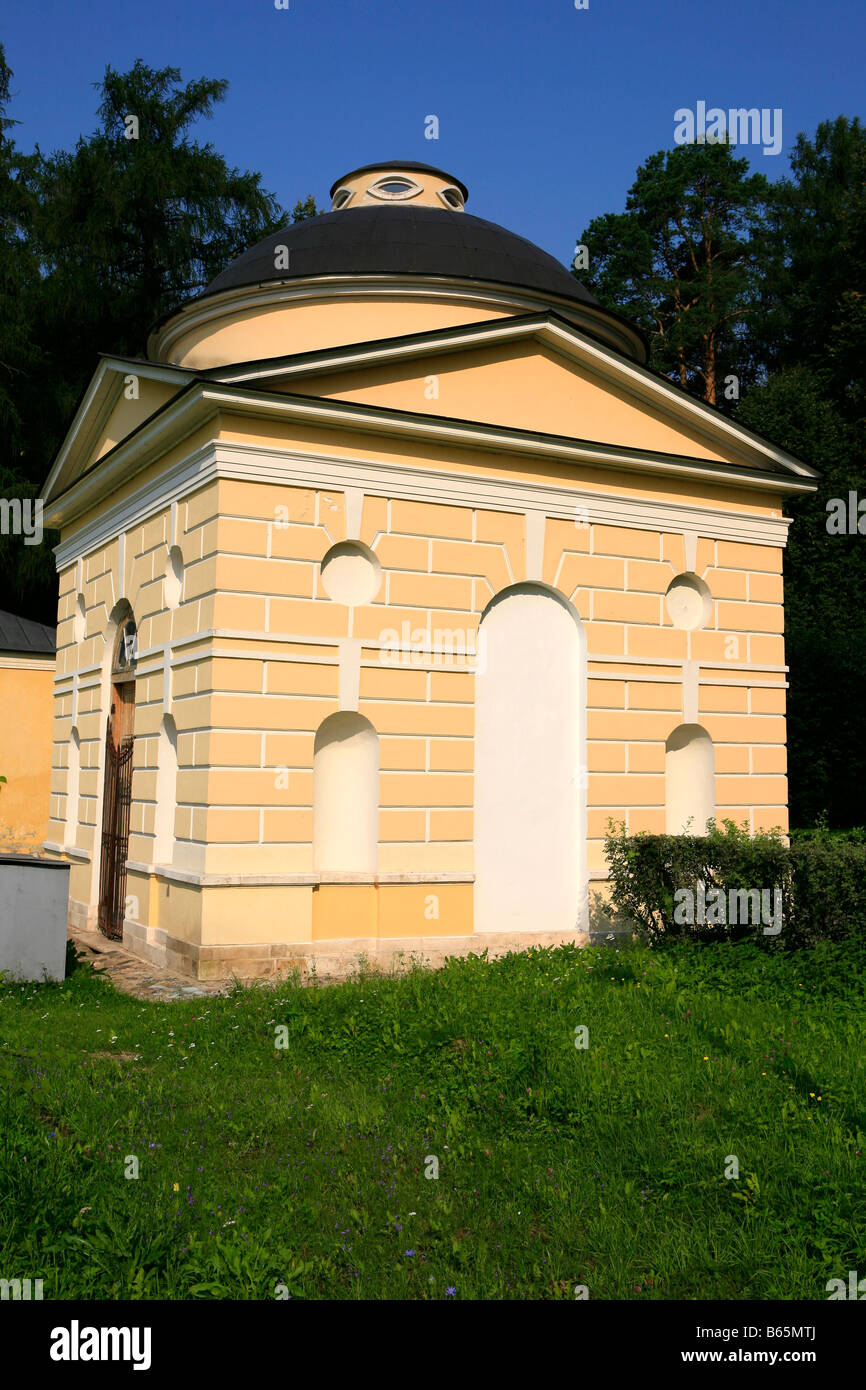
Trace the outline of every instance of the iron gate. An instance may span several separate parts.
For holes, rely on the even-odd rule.
[[[122,940],[127,871],[126,866],[128,847],[134,741],[132,737],[124,738],[118,748],[114,746],[112,727],[109,720],[107,730],[104,793],[102,846],[98,924],[101,932],[111,939]]]

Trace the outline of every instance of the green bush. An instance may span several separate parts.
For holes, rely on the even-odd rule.
[[[794,839],[789,851],[793,905],[793,945],[809,945],[821,940],[840,941],[857,934],[862,938],[866,929],[866,840],[828,834]]]
[[[839,836],[823,830],[798,834],[788,846],[779,829],[750,836],[746,828],[726,819],[721,829],[709,824],[706,835],[627,835],[624,826],[610,823],[604,848],[611,875],[610,915],[631,922],[638,936],[654,944],[669,939],[732,940],[750,936],[768,948],[809,946],[821,940],[839,941],[866,928],[866,840],[861,833]],[[731,924],[731,893],[767,890],[761,907],[773,910],[776,890],[781,894],[781,930],[776,933],[767,917]],[[683,890],[707,901],[707,922],[685,920]]]

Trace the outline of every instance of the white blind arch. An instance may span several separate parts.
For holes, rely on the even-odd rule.
[[[378,861],[379,765],[379,743],[377,733],[370,721],[355,712],[343,711],[327,717],[318,728],[314,744],[313,830],[313,866],[315,872],[376,873]]]
[[[528,931],[575,931],[586,915],[585,850],[585,645],[582,625],[575,609],[562,595],[542,584],[524,582],[497,595],[483,615],[479,633],[479,670],[476,680],[475,785],[475,929],[479,932]]]
[[[667,834],[683,834],[702,835],[706,833],[706,821],[715,817],[714,749],[709,735],[703,727],[697,724],[681,724],[673,730],[666,741],[665,751],[666,828]]]

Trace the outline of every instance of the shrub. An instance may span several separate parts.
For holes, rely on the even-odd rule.
[[[794,941],[788,944],[809,945],[823,939],[839,941],[851,936],[866,934],[866,840],[829,834],[794,839],[789,852],[792,884]]]
[[[709,824],[706,835],[627,835],[624,826],[610,823],[604,846],[611,874],[611,914],[631,921],[638,936],[652,943],[678,938],[688,938],[699,941],[753,937],[766,947],[799,947],[862,933],[866,923],[866,842],[862,835],[843,838],[822,830],[797,837],[787,846],[779,829],[750,836],[746,828],[726,819],[721,829]],[[775,890],[781,893],[782,926],[780,933],[767,932],[768,920],[730,924],[727,919],[731,893],[767,890],[771,896],[762,905],[773,907]],[[719,889],[726,907],[721,923],[683,920],[683,890],[717,904]],[[708,905],[708,917],[715,911]]]

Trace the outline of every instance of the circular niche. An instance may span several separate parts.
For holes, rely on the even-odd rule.
[[[695,574],[688,572],[676,576],[669,586],[665,596],[665,607],[669,618],[674,627],[679,629],[692,630],[702,627],[708,622],[712,611],[712,596],[706,583]]]
[[[365,545],[359,542],[349,541],[332,546],[321,561],[321,580],[326,594],[334,601],[347,606],[359,606],[371,602],[380,589],[382,578],[381,565],[374,553]]]

